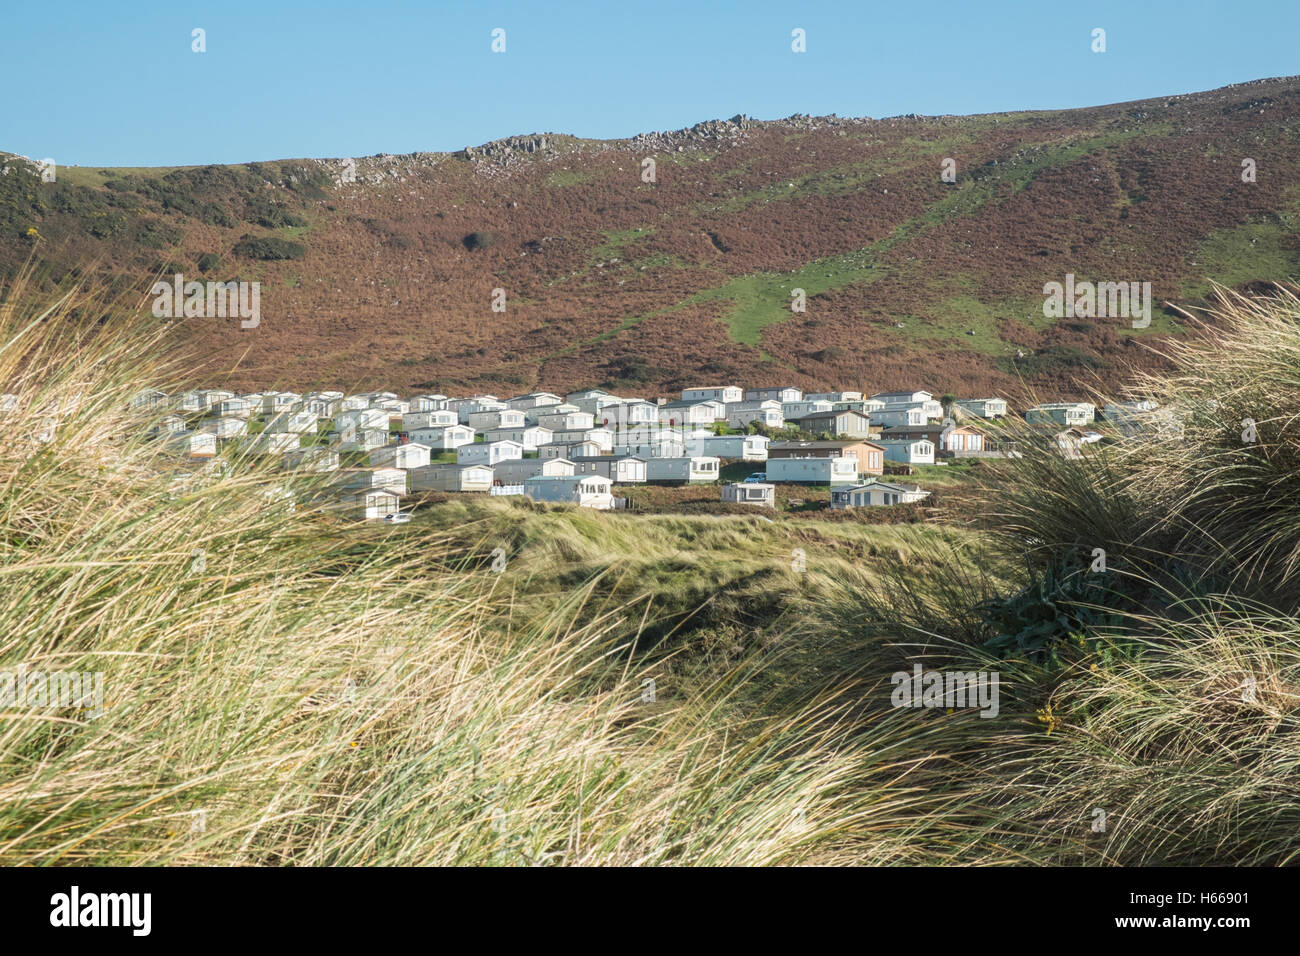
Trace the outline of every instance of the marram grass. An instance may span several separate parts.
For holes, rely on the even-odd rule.
[[[239,460],[218,474],[181,465],[144,437],[156,412],[131,408],[134,394],[179,379],[155,334],[85,333],[85,316],[110,309],[79,289],[46,297],[20,282],[0,295],[0,390],[18,396],[0,428],[0,669],[103,672],[104,711],[10,707],[0,709],[0,864],[255,865],[1290,864],[1298,848],[1300,631],[1290,605],[1288,529],[1300,508],[1273,500],[1296,432],[1287,415],[1264,417],[1265,457],[1216,463],[1241,497],[1226,503],[1170,445],[1142,458],[1048,468],[1048,459],[1030,461],[998,498],[989,534],[935,526],[896,527],[688,516],[607,515],[457,498],[408,526],[366,529],[313,505],[310,480]],[[973,606],[1023,584],[1022,559],[1088,543],[1103,534],[1117,560],[1133,548],[1133,574],[1149,573],[1156,552],[1241,587],[1131,614],[1124,636],[1092,635],[1053,669],[982,647],[984,622]],[[914,664],[1001,672],[1000,716],[890,708],[890,675]],[[1281,407],[1300,405],[1294,306],[1235,313],[1267,330]],[[1207,425],[1185,438],[1211,457],[1226,433]],[[510,557],[501,575],[482,557],[499,545]],[[1213,507],[1229,507],[1234,525],[1206,527]],[[1171,390],[1220,389],[1172,377]],[[806,572],[791,568],[793,548],[806,552]],[[132,316],[118,314],[107,328],[130,328]]]
[[[10,707],[0,714],[0,861],[7,864],[246,865],[523,864],[760,864],[904,859],[912,806],[925,801],[881,752],[882,740],[903,741],[907,728],[876,736],[847,721],[843,704],[822,693],[772,713],[738,712],[731,700],[748,677],[732,669],[684,694],[662,679],[658,695],[645,694],[649,671],[605,634],[607,619],[639,610],[594,609],[580,586],[550,611],[515,609],[508,584],[488,569],[465,569],[435,531],[418,539],[364,530],[305,504],[290,510],[266,491],[298,481],[243,461],[218,474],[182,467],[144,439],[152,413],[131,408],[131,398],[169,373],[156,364],[158,337],[82,334],[78,313],[99,305],[77,291],[49,303],[20,287],[8,289],[0,315],[4,388],[18,397],[0,431],[0,501],[6,533],[0,555],[0,668],[103,673],[104,711]]]

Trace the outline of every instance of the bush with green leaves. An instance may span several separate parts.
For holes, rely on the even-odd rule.
[[[305,254],[307,248],[301,243],[276,237],[261,237],[245,236],[234,246],[233,251],[236,255],[255,260],[290,260],[299,258]]]

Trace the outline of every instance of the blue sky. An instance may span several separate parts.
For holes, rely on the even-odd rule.
[[[1300,1],[1126,0],[1119,2],[878,0],[716,3],[672,0],[514,3],[370,2],[90,2],[74,0],[53,6],[7,3],[0,32],[0,63],[8,83],[0,108],[0,148],[69,165],[174,165],[457,149],[514,134],[552,131],[606,139],[743,113],[766,120],[796,113],[882,116],[1066,108],[1196,91],[1261,77],[1300,73]],[[806,30],[807,53],[791,52],[791,30]],[[491,30],[506,30],[506,53],[491,53]],[[206,30],[206,53],[191,52],[191,30]],[[1091,31],[1106,29],[1106,53],[1091,52]]]

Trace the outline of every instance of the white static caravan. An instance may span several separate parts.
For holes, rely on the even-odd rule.
[[[222,389],[205,389],[200,391],[203,396],[204,408],[214,410],[223,401],[237,397],[233,391]]]
[[[684,389],[681,394],[681,402],[715,401],[723,404],[742,401],[744,397],[744,391],[738,386],[724,386],[722,387],[700,387]]]
[[[409,474],[412,491],[477,492],[489,492],[493,484],[494,476],[493,468],[479,464],[468,464],[438,463],[411,470]]]
[[[859,402],[863,400],[863,395],[861,391],[846,390],[842,391],[804,393],[803,399],[813,401],[829,401],[833,403],[840,403]]]
[[[720,459],[712,456],[687,456],[679,458],[653,458],[646,461],[647,482],[670,483],[707,483],[717,481],[720,474]]]
[[[823,485],[857,484],[859,480],[858,463],[856,457],[845,456],[829,458],[814,457],[798,458],[769,458],[766,467],[766,477],[769,482],[784,483],[801,483]]]
[[[312,447],[293,450],[285,453],[282,460],[285,467],[311,473],[321,473],[339,470],[339,456],[337,452],[323,447]]]
[[[714,421],[726,420],[726,404],[713,400],[697,401],[688,401],[684,400],[658,406],[658,419],[660,424],[672,427],[699,427],[711,425]]]
[[[552,433],[551,443],[570,443],[586,441],[595,442],[606,453],[611,452],[614,444],[615,434],[611,429],[599,428],[573,430],[569,431],[556,431]]]
[[[570,443],[551,443],[538,446],[537,450],[540,458],[565,458],[572,459],[576,457],[595,457],[602,454],[603,450],[597,442],[584,440]]]
[[[386,445],[372,450],[369,455],[369,463],[374,466],[388,466],[404,469],[422,467],[430,463],[431,451],[430,446],[416,442],[408,442],[403,444]]]
[[[331,419],[340,409],[340,400],[314,395],[309,395],[293,410],[311,415],[317,419]]]
[[[232,397],[219,402],[216,406],[217,415],[247,419],[251,417],[254,411],[253,404],[247,397]]]
[[[596,388],[572,392],[565,396],[564,403],[573,405],[578,408],[578,403],[585,401],[589,401],[600,398],[618,398],[614,394],[602,389]]]
[[[728,435],[722,436],[709,435],[705,436],[689,436],[685,443],[690,454],[757,462],[768,461],[769,438],[759,435]]]
[[[384,446],[390,442],[391,436],[387,429],[369,428],[365,429],[349,429],[340,434],[339,451],[361,451],[365,452]]]
[[[883,401],[872,399],[841,400],[833,403],[833,411],[849,410],[858,411],[869,416],[873,412],[887,407]]]
[[[177,403],[177,410],[183,412],[199,412],[206,411],[210,407],[206,400],[206,393],[201,390],[191,390],[183,393],[179,396]]]
[[[170,451],[191,457],[211,457],[217,454],[217,436],[211,432],[197,431],[181,431],[167,435],[165,439],[165,447]]]
[[[733,428],[742,428],[755,421],[769,427],[778,428],[784,426],[784,416],[781,403],[774,400],[751,401],[728,403],[726,407],[726,423]]]
[[[160,409],[168,405],[168,396],[166,392],[155,388],[150,388],[137,393],[130,401],[130,407],[137,409]]]
[[[561,404],[564,400],[560,395],[547,392],[537,392],[519,396],[506,400],[506,404],[509,408],[524,412],[543,407]]]
[[[459,424],[458,416],[456,412],[446,409],[433,409],[429,410],[413,410],[403,415],[401,424],[402,430],[409,432],[419,428],[447,427]]]
[[[618,430],[657,425],[659,405],[638,399],[627,399],[614,404],[602,405],[598,413],[594,413],[596,421],[600,426]]]
[[[889,405],[869,413],[870,423],[881,427],[916,426],[922,426],[928,423],[928,417],[923,406],[919,404],[913,405]]]
[[[1058,424],[1068,427],[1090,424],[1095,421],[1096,409],[1095,404],[1082,402],[1043,403],[1030,409],[1025,414],[1026,421],[1031,424]]]
[[[923,390],[915,391],[896,391],[877,393],[870,396],[871,399],[881,401],[887,404],[920,404],[933,400],[933,394]]]
[[[694,429],[679,426],[673,427],[653,422],[619,427],[615,432],[614,440],[616,444],[655,443],[674,440],[679,441],[684,441],[687,434]]]
[[[471,443],[459,446],[456,450],[458,463],[463,465],[470,464],[481,464],[491,466],[501,461],[522,458],[524,449],[520,442],[506,441]]]
[[[636,483],[646,483],[646,460],[635,456],[602,455],[594,457],[580,457],[573,459],[576,475],[596,474],[602,475],[617,484]]]
[[[425,394],[414,397],[411,401],[411,412],[439,411],[447,409],[448,397],[440,394]]]
[[[525,415],[524,411],[508,408],[493,410],[483,410],[471,412],[468,417],[468,425],[478,431],[509,428],[525,428]]]
[[[600,475],[589,474],[584,476],[562,477],[532,477],[524,481],[524,494],[533,500],[545,502],[569,503],[598,510],[611,510],[614,506],[611,480]]]
[[[573,461],[563,458],[527,458],[502,461],[493,466],[494,480],[504,485],[520,484],[527,479],[535,476],[550,477],[572,477],[576,472],[576,466]]]
[[[300,404],[302,397],[299,393],[291,392],[273,392],[263,393],[260,410],[263,414],[272,415],[291,410]]]
[[[432,450],[440,452],[451,451],[475,441],[475,431],[467,426],[459,425],[442,427],[419,428],[407,434],[411,440],[429,446]]]
[[[916,485],[885,482],[872,482],[867,484],[831,491],[831,508],[838,510],[848,508],[890,506],[920,501],[929,496],[930,492],[921,489]]]
[[[772,400],[778,403],[797,402],[805,400],[806,396],[800,389],[792,387],[762,387],[744,390],[743,401],[748,402],[755,402]]]
[[[366,520],[381,519],[399,510],[400,500],[397,495],[379,488],[370,488],[343,495],[340,499],[345,508]]]
[[[1180,414],[1171,407],[1159,407],[1154,400],[1144,399],[1136,401],[1109,403],[1104,407],[1104,417],[1124,438],[1139,439],[1170,438],[1182,436],[1184,427]]]
[[[622,399],[616,396],[607,394],[603,394],[581,399],[565,404],[572,404],[580,411],[592,414],[594,421],[598,423],[607,420],[613,421],[617,420],[619,409],[623,403]]]
[[[655,403],[638,399],[630,399],[624,403],[620,411],[620,423],[629,426],[634,426],[644,424],[655,424],[658,420],[658,407]]]
[[[883,402],[886,408],[915,406],[921,406],[927,418],[941,418],[944,414],[942,404],[934,399],[933,394],[923,390],[909,392],[905,391],[878,393],[872,396],[872,400]],[[899,422],[893,424],[906,424]]]
[[[279,454],[298,449],[301,444],[301,436],[291,432],[264,432],[258,434],[245,436],[241,441],[241,445],[251,454]]]
[[[318,427],[318,417],[309,411],[297,410],[299,411],[281,411],[268,420],[265,428],[265,432],[282,432],[298,434],[315,434]]]
[[[492,396],[478,396],[470,399],[459,399],[449,401],[448,407],[457,411],[460,424],[468,424],[470,415],[482,411],[497,411],[507,409],[506,405]]]
[[[150,435],[156,437],[164,437],[168,435],[188,431],[185,419],[178,415],[165,415],[150,429]]]
[[[648,440],[621,444],[616,442],[611,451],[613,455],[633,455],[644,459],[657,458],[678,458],[686,456],[686,449],[685,442],[679,438],[665,438],[658,440]]]
[[[221,439],[239,438],[247,433],[247,420],[235,417],[220,417],[203,423],[201,430],[210,433]]]
[[[594,427],[594,417],[590,412],[574,411],[542,412],[536,416],[536,424],[556,432],[561,431],[571,431],[588,430]]]
[[[812,414],[790,420],[789,424],[809,433],[827,433],[832,435],[866,439],[871,437],[873,433],[869,415],[860,411],[848,409],[841,409],[829,412]]]
[[[389,412],[385,409],[367,407],[342,411],[335,415],[333,419],[335,430],[342,433],[349,428],[358,429],[379,429],[388,430],[390,422]]]
[[[798,418],[807,415],[833,411],[833,404],[828,401],[799,400],[791,402],[781,402],[781,411],[784,419]]]
[[[1007,404],[1004,400],[997,398],[985,398],[983,399],[975,399],[957,400],[956,405],[970,415],[986,419],[993,419],[1007,416]]]
[[[403,469],[390,467],[347,469],[339,472],[334,481],[345,490],[356,490],[368,488],[381,488],[399,496],[407,494],[407,472]]]
[[[882,445],[885,449],[885,460],[910,464],[934,464],[935,447],[933,442],[923,439],[879,439],[876,443]]]
[[[503,428],[486,431],[483,436],[485,440],[489,442],[507,440],[519,442],[523,447],[525,451],[536,451],[539,446],[551,443],[555,440],[552,432],[548,429],[538,426],[527,426],[520,428]]]
[[[747,504],[762,507],[775,508],[775,484],[760,482],[745,482],[743,483],[730,483],[722,486],[721,497],[722,502]]]

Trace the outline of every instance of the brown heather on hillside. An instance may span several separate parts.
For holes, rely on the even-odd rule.
[[[165,198],[178,173],[153,175],[163,194],[122,188],[117,170],[61,170],[59,183],[11,188],[0,243],[0,269],[11,272],[31,255],[45,261],[51,283],[90,263],[143,302],[155,274],[181,266],[187,278],[259,280],[262,324],[245,332],[230,318],[175,321],[172,340],[202,366],[195,379],[239,388],[315,386],[512,394],[538,388],[563,391],[607,382],[630,394],[666,394],[697,381],[881,389],[924,385],[939,392],[1079,395],[1093,382],[1117,388],[1136,370],[1157,368],[1150,346],[1187,330],[1164,301],[1192,310],[1204,303],[1210,279],[1232,287],[1294,279],[1300,272],[1297,128],[1300,80],[1287,77],[1194,94],[1080,110],[957,117],[735,119],[631,140],[585,141],[563,136],[504,141],[470,153],[380,156],[357,160],[357,182],[338,183],[342,161],[298,161],[233,168],[254,185],[236,201],[216,187],[203,199],[236,211],[268,200],[306,225],[232,224]],[[1042,286],[1069,273],[1082,280],[1152,282],[1152,328],[1136,333],[1123,318],[1045,319]],[[244,235],[283,237],[307,246],[301,259],[253,262],[233,252]],[[807,313],[790,313],[789,290],[797,285],[809,292]],[[215,273],[201,276],[196,263],[206,253],[222,256]],[[945,157],[958,164],[955,185],[939,177]],[[656,183],[640,179],[644,158],[656,159]],[[1258,181],[1242,182],[1242,159],[1255,160]],[[118,219],[118,233],[99,238],[103,217]],[[497,288],[507,293],[505,314],[490,309]]]

